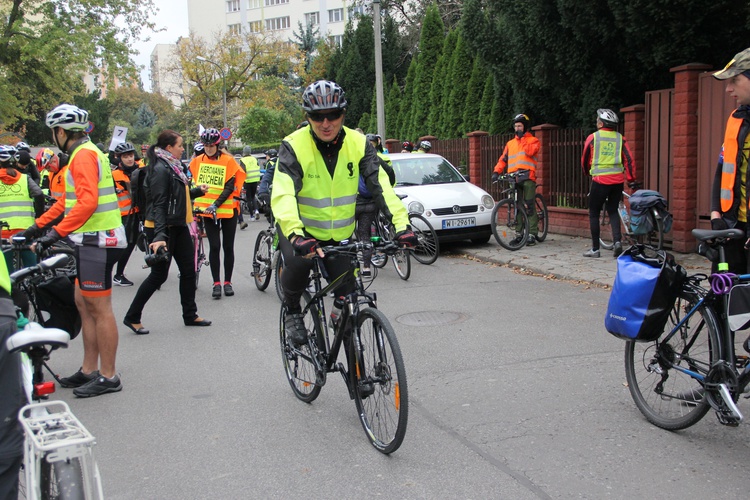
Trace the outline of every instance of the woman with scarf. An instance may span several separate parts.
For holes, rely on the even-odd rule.
[[[158,259],[151,266],[151,272],[139,288],[124,319],[124,324],[137,334],[148,334],[149,330],[143,327],[141,317],[144,306],[155,291],[167,280],[169,267],[173,258],[176,262],[180,273],[179,286],[182,308],[183,321],[186,326],[209,326],[211,322],[198,316],[195,298],[195,273],[193,257],[193,247],[188,227],[192,220],[191,199],[201,196],[207,191],[208,186],[204,185],[191,189],[189,182],[183,171],[180,159],[184,151],[183,138],[173,130],[165,130],[159,136],[156,143],[147,152],[147,168],[144,189],[147,202],[144,226],[149,242],[149,249],[157,256],[167,251],[170,257],[166,260]]]

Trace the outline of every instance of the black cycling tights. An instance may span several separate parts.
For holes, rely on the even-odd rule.
[[[234,252],[234,245],[237,226],[237,215],[230,218],[220,218],[215,222],[209,217],[204,218],[206,234],[209,244],[209,260],[212,277],[214,283],[221,283],[220,272],[220,265],[221,261],[220,254],[222,247],[224,252],[224,281],[231,282],[235,259]]]
[[[600,217],[603,206],[609,215],[611,228],[614,242],[618,242],[622,240],[621,227],[618,211],[618,207],[622,197],[623,183],[608,185],[604,185],[597,182],[592,182],[589,197],[589,213],[590,227],[592,238],[592,250],[599,250],[600,244]]]

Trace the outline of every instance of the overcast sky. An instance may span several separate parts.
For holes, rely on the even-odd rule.
[[[141,53],[135,57],[136,64],[144,66],[140,76],[145,90],[150,91],[151,87],[149,76],[150,55],[157,44],[164,43],[176,43],[178,37],[189,35],[187,8],[187,0],[154,0],[154,4],[158,7],[158,11],[152,19],[157,28],[166,28],[166,30],[157,33],[144,29],[141,34],[142,39],[149,37],[150,41],[140,41],[133,47]]]

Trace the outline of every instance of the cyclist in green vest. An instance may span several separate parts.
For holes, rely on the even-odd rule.
[[[241,165],[246,172],[246,176],[244,184],[245,193],[247,204],[251,209],[254,220],[259,220],[259,211],[255,197],[256,197],[257,188],[261,179],[260,167],[256,158],[251,153],[252,149],[248,146],[243,147],[243,156],[240,160]]]
[[[599,242],[600,232],[599,219],[603,205],[609,214],[614,242],[614,257],[618,257],[623,251],[621,240],[621,225],[619,221],[618,206],[621,200],[625,179],[631,188],[636,180],[635,164],[626,140],[616,129],[619,120],[615,112],[609,109],[598,109],[597,114],[597,132],[588,136],[584,145],[581,163],[584,172],[592,177],[592,181],[589,196],[589,216],[592,239],[592,247],[582,255],[595,258],[600,257]]]
[[[75,303],[81,315],[84,357],[81,369],[71,376],[60,379],[62,387],[74,388],[74,396],[89,397],[120,391],[123,387],[115,365],[119,337],[111,301],[113,268],[127,244],[108,158],[90,140],[85,131],[89,126],[88,112],[73,105],[61,104],[46,115],[46,124],[52,131],[53,142],[63,151],[70,154],[67,170],[64,196],[26,231],[27,236],[41,233],[42,229],[51,226],[43,236],[37,239],[33,246],[49,247],[56,241],[67,236],[74,244],[77,267],[77,286],[75,292]]]
[[[390,186],[387,175],[379,166],[376,150],[366,139],[364,135],[343,125],[347,104],[343,89],[334,82],[321,80],[310,84],[303,92],[303,107],[310,125],[299,129],[282,140],[273,181],[271,207],[279,229],[279,245],[284,258],[285,268],[282,278],[285,305],[288,309],[285,322],[286,335],[294,345],[305,343],[306,332],[300,305],[300,297],[307,286],[313,262],[308,257],[314,254],[324,257],[321,246],[334,244],[351,238],[355,229],[355,205],[361,176],[378,207],[395,226],[397,242],[405,246],[416,246],[416,238],[410,227],[406,208]],[[336,279],[350,269],[350,259],[329,257],[324,261],[330,280]],[[353,287],[348,283],[343,283],[336,291],[339,295],[348,293]]]

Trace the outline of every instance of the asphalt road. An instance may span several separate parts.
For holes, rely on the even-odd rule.
[[[120,393],[79,401],[65,388],[56,395],[70,402],[75,413],[99,439],[96,449],[107,499],[357,498],[505,498],[509,499],[584,498],[747,498],[750,482],[746,464],[750,456],[748,424],[726,429],[710,414],[700,423],[682,432],[665,432],[644,421],[624,384],[623,343],[603,331],[603,316],[609,292],[601,287],[516,273],[508,268],[444,253],[432,267],[415,264],[409,281],[400,280],[389,262],[372,286],[378,292],[379,306],[395,327],[405,359],[410,390],[410,410],[407,436],[400,450],[386,457],[369,446],[340,376],[332,373],[318,400],[308,405],[295,399],[284,377],[278,339],[279,302],[272,284],[266,292],[257,291],[250,276],[251,252],[261,221],[238,233],[235,296],[212,301],[207,268],[198,294],[199,313],[214,322],[210,328],[187,328],[181,323],[175,266],[171,278],[148,304],[142,321],[152,334],[138,337],[121,325],[118,365],[125,389]],[[69,349],[53,354],[51,367],[67,376],[80,366],[83,345],[76,339]],[[115,310],[119,325],[136,287],[114,289]],[[148,272],[140,268],[142,254],[136,251],[126,273],[138,285]]]

